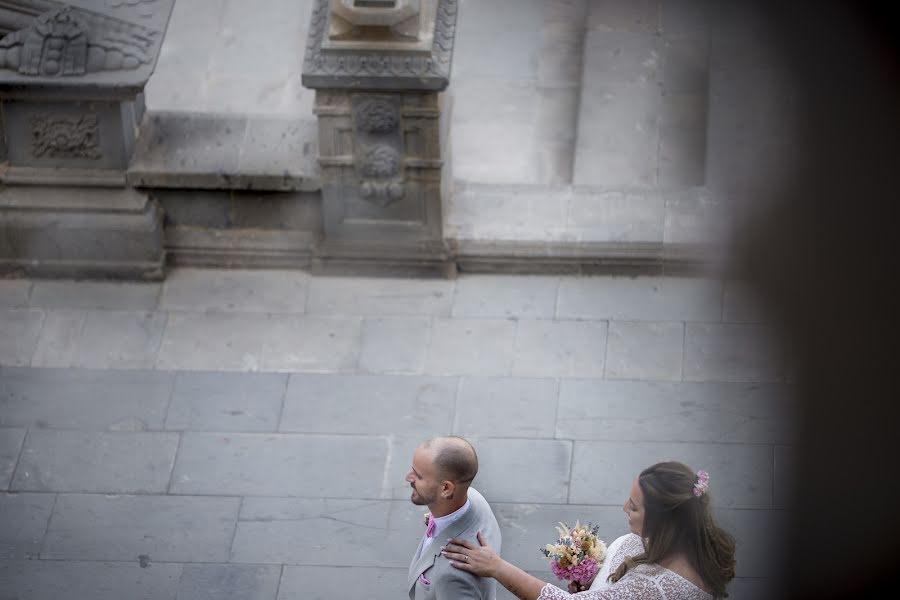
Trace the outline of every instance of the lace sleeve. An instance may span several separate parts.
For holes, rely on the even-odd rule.
[[[549,583],[543,587],[538,600],[665,600],[659,589],[650,579],[642,577],[628,577],[610,587],[603,589],[586,591],[575,594],[571,594]]]

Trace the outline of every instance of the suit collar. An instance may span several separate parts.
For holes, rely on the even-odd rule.
[[[411,567],[408,576],[408,590],[412,589],[421,574],[434,565],[441,552],[440,548],[444,545],[446,540],[460,535],[478,522],[478,511],[474,502],[470,502],[468,510],[458,519],[441,532],[441,539],[435,539],[428,547],[424,549],[418,559]],[[424,538],[420,543],[419,548],[424,542]]]

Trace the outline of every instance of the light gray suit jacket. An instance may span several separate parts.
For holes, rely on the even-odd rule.
[[[496,600],[496,580],[488,578],[482,578],[452,566],[449,560],[442,556],[440,549],[450,537],[469,540],[478,545],[476,534],[480,531],[494,550],[499,553],[501,549],[501,533],[495,517],[489,505],[482,495],[473,488],[469,488],[468,495],[470,506],[464,515],[440,533],[439,539],[434,539],[422,553],[423,539],[420,543],[409,569],[408,582],[409,600],[455,600],[459,599],[486,600]]]

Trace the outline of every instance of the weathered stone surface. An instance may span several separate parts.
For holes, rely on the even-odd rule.
[[[435,318],[432,323],[432,334],[425,365],[425,372],[429,374],[444,375],[470,374],[475,375],[503,375],[509,373],[516,333],[516,323],[510,320],[488,319],[449,319]]]
[[[361,319],[356,318],[306,317],[299,317],[291,320],[272,321],[272,327],[268,330],[263,340],[262,361],[261,370],[285,372],[343,372],[355,370],[358,361],[360,345]]]
[[[550,318],[554,316],[558,278],[543,276],[527,276],[465,275],[457,278],[452,308],[452,316],[457,317],[539,318]]]
[[[609,326],[605,376],[609,379],[652,380],[665,380],[680,381],[682,374],[682,362],[684,335],[684,325],[680,323],[666,322],[610,321]]]
[[[110,312],[88,311],[78,343],[79,347],[91,351],[77,353],[71,366],[90,368],[148,369],[153,367],[167,321],[167,314],[157,312]]]
[[[12,279],[0,279],[0,308],[6,309],[13,308],[24,308],[28,303],[29,296],[32,290],[33,285],[31,281],[22,279],[18,280]]]
[[[56,497],[52,494],[0,494],[0,544],[0,559],[32,559],[38,557]]]
[[[29,303],[31,307],[49,309],[100,309],[123,310],[155,310],[161,286],[156,283],[133,283],[86,281],[40,281],[35,283]]]
[[[251,371],[259,370],[262,362],[262,347],[267,333],[275,329],[269,316],[256,314],[226,314],[170,313],[159,351],[156,366],[160,369]]]
[[[464,437],[477,436],[535,438],[554,437],[557,412],[558,382],[552,379],[545,379],[465,377],[460,381],[453,432]]]
[[[512,375],[524,377],[603,377],[607,338],[607,323],[598,321],[522,320],[518,324],[518,330],[516,342],[516,356],[512,369]]]
[[[70,367],[75,364],[78,359],[78,352],[81,337],[87,317],[87,311],[81,310],[51,310],[45,312],[45,317],[36,348],[31,361],[32,367]]]
[[[25,435],[25,429],[11,429],[5,428],[0,430],[0,490],[5,490],[9,488],[9,484],[18,459]]]
[[[398,590],[402,591],[406,584],[408,568],[358,567],[351,569],[341,566],[303,566],[285,565],[278,594],[278,600],[290,600],[301,597],[307,600],[326,600],[335,594],[335,582],[339,581],[341,593],[349,597],[388,598],[398,596]],[[411,558],[416,549],[409,552]]]
[[[32,369],[3,369],[0,373],[0,426],[39,427],[88,430],[161,430],[172,389],[173,376],[169,373],[141,371],[95,371],[60,369]]]
[[[44,313],[38,310],[16,309],[2,309],[0,313],[0,365],[9,366],[28,366],[36,348],[44,319]]]
[[[449,316],[453,293],[453,281],[437,279],[357,278],[317,276],[311,279],[306,313],[330,316],[345,315],[368,316],[410,316],[414,315],[429,316]]]
[[[220,564],[185,564],[179,581],[177,597],[194,600],[219,600],[228,598],[252,600],[275,600],[281,575],[281,565],[242,565]]]
[[[388,446],[383,438],[364,436],[355,437],[290,434],[222,434],[184,433],[172,478],[171,491],[178,494],[265,495],[346,498],[378,498],[381,489]]]
[[[287,390],[280,430],[291,432],[346,434],[403,434],[423,436],[422,440],[435,435],[446,435],[450,431],[456,396],[457,380],[453,378],[386,375],[292,375]]]
[[[271,313],[303,313],[309,284],[309,276],[304,273],[295,271],[275,271],[175,269],[168,276],[163,288],[160,306],[163,310],[178,311],[231,311]]]
[[[552,440],[473,438],[472,442],[479,455],[479,472],[473,484],[490,502],[533,502],[564,503],[568,501],[572,450],[572,443],[568,441]],[[509,477],[513,473],[529,473],[528,477]]]
[[[687,323],[685,331],[684,379],[692,381],[779,381],[783,379],[784,368],[782,354],[775,341],[773,329],[759,325],[744,325]]]
[[[240,498],[174,496],[112,496],[63,494],[58,497],[42,552],[42,558],[56,560],[137,560],[142,554],[150,562],[226,562],[240,503]]]
[[[198,373],[178,373],[175,378],[174,388],[164,427],[171,430],[212,431],[276,431],[287,382],[287,376],[278,374],[202,372]]]
[[[556,436],[562,438],[614,441],[655,441],[766,444],[784,444],[793,439],[790,390],[784,386],[737,383],[679,383],[631,381],[563,380],[560,384],[559,412]]]
[[[360,371],[372,373],[399,373],[416,374],[422,372],[425,360],[425,354],[431,335],[431,320],[426,317],[417,318],[403,317],[372,317],[364,319],[362,324],[360,353],[358,367]]]
[[[773,478],[772,450],[770,446],[730,444],[711,446],[707,444],[654,442],[580,442],[575,442],[570,501],[576,503],[614,504],[623,501],[623,495],[640,471],[650,465],[664,460],[677,460],[697,469],[707,470],[714,482],[711,497],[714,507],[768,509],[772,508]]]
[[[165,493],[168,484],[178,444],[178,435],[169,433],[114,432],[84,432],[32,429],[27,436],[10,489],[28,491],[108,493]]]
[[[583,189],[571,196],[567,220],[567,232],[577,241],[620,242],[662,242],[665,216],[665,205],[661,195],[655,192],[645,193],[628,193]]]
[[[721,284],[713,280],[686,278],[658,277],[625,278],[620,277],[590,277],[586,278],[567,278],[560,283],[557,318],[577,318],[660,321],[704,321],[719,322],[721,314]]]
[[[0,592],[4,597],[34,600],[57,600],[62,597],[71,600],[119,600],[126,598],[137,600],[175,600],[178,582],[182,572],[182,566],[178,564],[152,564],[147,568],[143,568],[136,562],[57,561],[51,560],[27,560],[23,561],[0,561]]]

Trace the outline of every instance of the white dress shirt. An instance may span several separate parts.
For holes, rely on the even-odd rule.
[[[439,536],[442,530],[444,530],[464,515],[470,506],[470,501],[467,499],[465,504],[462,507],[450,514],[442,517],[434,517],[435,528],[433,537],[429,538],[426,534],[422,547],[422,552],[431,544],[431,542]]]

